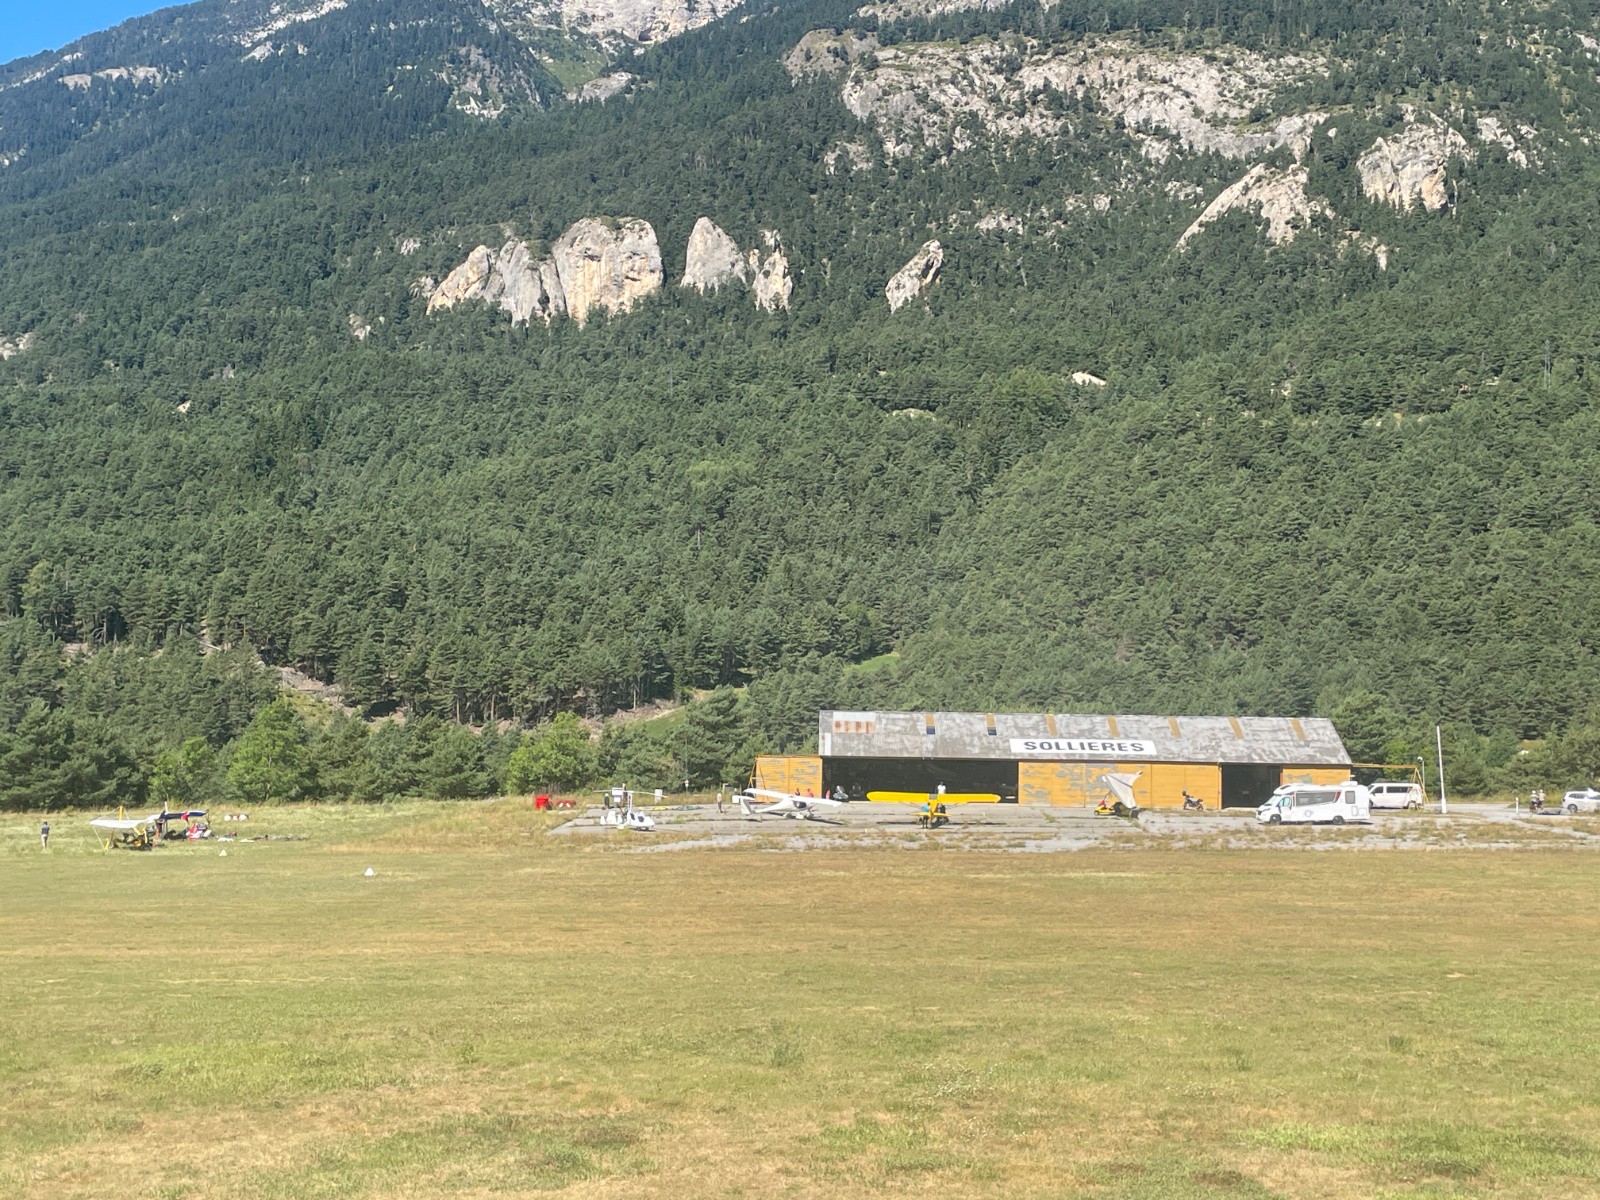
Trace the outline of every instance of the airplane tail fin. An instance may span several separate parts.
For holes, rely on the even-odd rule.
[[[751,808],[748,801],[748,797],[741,792],[738,796],[739,806],[742,814],[747,817],[752,818],[756,815]]]

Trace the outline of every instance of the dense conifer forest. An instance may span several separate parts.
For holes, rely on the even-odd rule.
[[[0,345],[29,342],[0,363],[0,805],[103,806],[138,799],[454,796],[623,776],[646,787],[740,779],[757,751],[806,745],[819,706],[1334,714],[1358,759],[1410,760],[1443,722],[1459,787],[1578,786],[1600,771],[1599,432],[1590,370],[1600,359],[1595,18],[1583,5],[1055,3],[890,22],[827,0],[754,9],[625,58],[637,85],[608,103],[570,103],[540,60],[452,0],[365,0],[297,28],[304,51],[253,63],[205,49],[209,0],[85,41],[83,67],[147,61],[164,81],[21,82],[43,59],[0,68],[0,162],[0,253]],[[1280,93],[1253,121],[1321,112],[1303,157],[1307,194],[1337,214],[1274,246],[1251,211],[1233,211],[1175,250],[1199,210],[1245,170],[1215,153],[1182,154],[1153,175],[1128,126],[1063,93],[1052,99],[1079,136],[957,140],[898,157],[841,100],[836,76],[789,76],[782,59],[806,31],[851,26],[881,44],[1077,46],[1100,37],[1153,54],[1325,55],[1333,65]],[[648,219],[659,236],[666,285],[624,315],[517,325],[483,304],[427,316],[427,289],[480,243],[549,246],[572,222],[595,214]],[[1531,162],[1486,141],[1452,162],[1449,204],[1405,211],[1364,195],[1359,152],[1403,130],[1421,108],[1462,124],[1486,112],[1539,131]],[[705,215],[745,247],[777,229],[795,281],[787,311],[761,312],[742,287],[702,295],[676,286],[691,227]],[[460,113],[448,82],[468,40],[527,86],[492,120]],[[935,287],[891,315],[884,281],[935,236],[946,257]],[[342,710],[278,695],[278,666],[339,687]],[[688,699],[665,720],[613,723],[592,743],[575,720]],[[828,151],[849,140],[868,146],[865,170],[839,169]],[[1021,229],[976,218],[1048,211]]]

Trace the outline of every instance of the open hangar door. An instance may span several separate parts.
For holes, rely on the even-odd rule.
[[[1268,799],[1280,784],[1281,767],[1277,765],[1239,764],[1222,764],[1221,769],[1221,786],[1222,808],[1257,807]]]
[[[829,794],[836,787],[843,787],[851,800],[865,800],[867,791],[936,792],[941,784],[948,793],[995,793],[1006,803],[1016,803],[1018,794],[1018,769],[1016,760],[909,759],[889,758],[831,758],[824,760],[823,781]]]

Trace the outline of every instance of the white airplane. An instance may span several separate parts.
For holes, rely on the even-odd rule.
[[[845,802],[839,800],[798,795],[767,789],[752,787],[737,795],[741,813],[748,818],[758,819],[764,816],[774,816],[792,819],[816,819],[821,812],[834,810],[843,807]],[[758,807],[752,807],[751,801],[755,796],[771,802]]]

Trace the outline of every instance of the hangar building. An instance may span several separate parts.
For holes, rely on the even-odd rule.
[[[1093,805],[1112,793],[1101,777],[1110,771],[1138,775],[1133,785],[1136,803],[1148,807],[1179,807],[1185,790],[1211,808],[1257,806],[1284,782],[1331,783],[1350,777],[1351,759],[1332,723],[1325,718],[1116,716],[994,713],[824,711],[819,714],[818,754],[762,757],[757,764],[757,785],[817,796],[841,787],[853,799],[863,799],[868,790],[972,792],[999,794],[1004,802],[1069,806]]]

